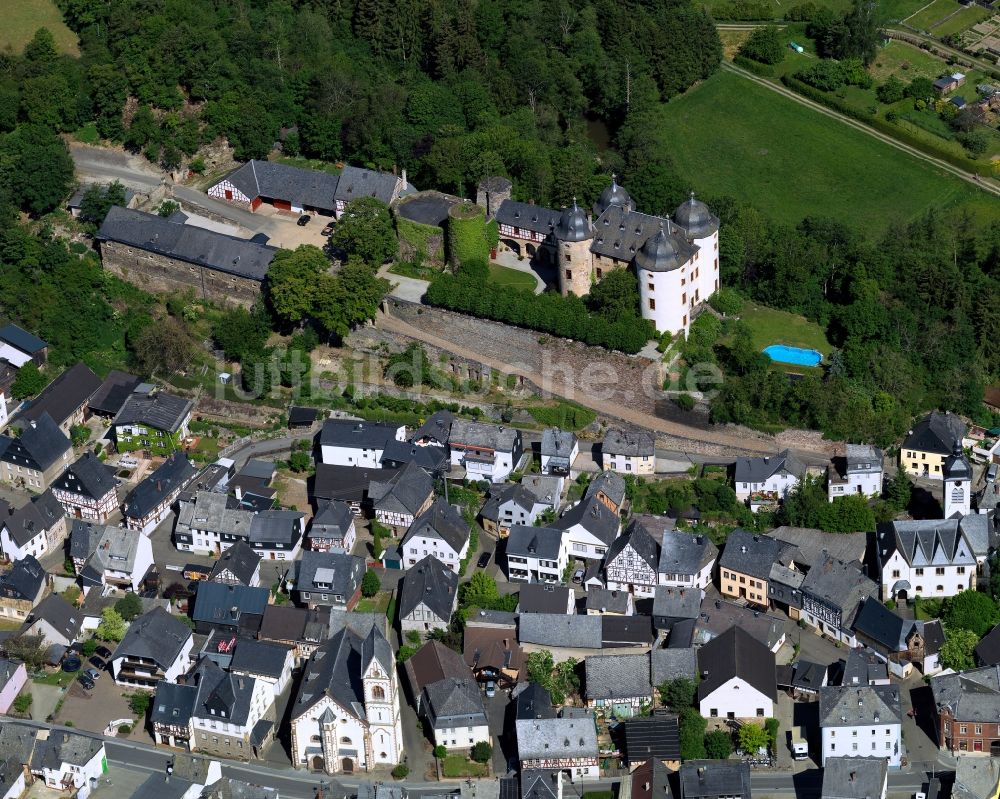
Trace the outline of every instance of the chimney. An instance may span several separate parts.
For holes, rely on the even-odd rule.
[[[30,426],[33,430],[34,429],[37,427],[37,424],[35,420],[31,420],[30,422]]]
[[[405,190],[405,187],[407,183],[407,171],[405,167],[402,170],[401,175],[401,179]]]

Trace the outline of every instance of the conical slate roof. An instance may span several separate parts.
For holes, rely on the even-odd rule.
[[[578,242],[593,238],[592,228],[585,212],[579,208],[574,198],[573,206],[564,209],[555,230],[555,235],[558,240],[568,242]]]
[[[668,234],[661,223],[659,230],[644,243],[640,250],[636,253],[635,260],[637,267],[646,271],[657,272],[670,271],[679,268],[682,264],[679,254],[677,245],[672,236]]]
[[[632,210],[633,206],[631,198],[627,191],[617,183],[615,175],[612,175],[612,182],[610,186],[606,187],[593,207],[595,215],[600,216],[609,206],[616,205],[621,207],[627,211]]]
[[[718,222],[706,205],[695,198],[695,193],[691,192],[689,199],[680,205],[674,213],[674,221],[685,230],[689,238],[702,238],[714,232],[718,227]]]

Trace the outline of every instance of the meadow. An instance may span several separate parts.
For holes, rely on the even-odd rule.
[[[66,26],[58,9],[52,0],[4,0],[0,30],[0,51],[8,51],[20,53],[39,28],[45,27],[52,33],[59,52],[75,56],[79,55],[78,41],[75,33]]]
[[[745,200],[780,222],[794,225],[810,214],[831,217],[869,233],[879,234],[894,223],[909,221],[936,207],[958,208],[972,200],[982,224],[1000,222],[1000,203],[980,204],[981,191],[938,168],[740,76],[723,70],[663,107],[660,118],[661,130],[672,143],[675,165],[696,191],[706,196],[727,195]]]

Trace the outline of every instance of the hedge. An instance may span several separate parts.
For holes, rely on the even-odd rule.
[[[904,129],[889,122],[882,117],[874,116],[853,107],[834,96],[810,86],[790,75],[784,75],[781,80],[789,88],[806,97],[865,124],[902,142],[962,169],[983,176],[989,176],[992,170],[988,164],[980,164],[967,158],[936,147],[933,143],[919,137]]]
[[[474,316],[577,340],[589,345],[599,346],[632,354],[636,353],[657,334],[651,322],[634,316],[611,320],[589,312],[581,298],[551,293],[536,295],[532,291],[515,290],[463,276],[445,274],[430,284],[425,297],[427,304]]]
[[[448,216],[448,262],[455,268],[471,262],[487,262],[489,257],[485,209],[478,205],[467,203],[451,206]]]
[[[761,77],[770,78],[774,76],[774,69],[770,66],[753,60],[741,55],[736,55],[733,59],[733,64],[757,75]]]

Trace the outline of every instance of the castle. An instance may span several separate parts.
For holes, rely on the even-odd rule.
[[[605,274],[619,268],[633,268],[638,281],[642,317],[652,321],[658,331],[687,334],[695,309],[719,289],[719,219],[693,195],[676,209],[672,219],[653,216],[636,211],[630,195],[614,178],[592,207],[593,217],[575,203],[560,211],[511,200],[511,181],[501,177],[491,177],[478,184],[477,201],[498,224],[501,245],[515,253],[555,266],[560,293],[584,296]]]

